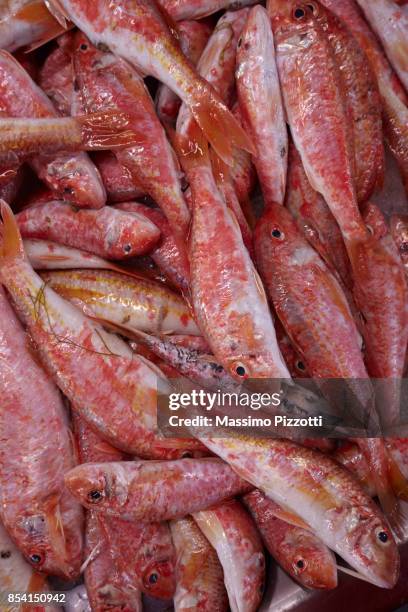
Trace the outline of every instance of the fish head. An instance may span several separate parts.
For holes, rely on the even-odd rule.
[[[281,261],[287,267],[288,262],[292,265],[301,264],[303,260],[314,253],[313,249],[309,246],[301,235],[294,219],[290,212],[283,206],[276,204],[271,204],[259,220],[255,230],[255,240],[258,244],[258,248],[264,253],[264,257],[276,264]]]
[[[305,2],[293,0],[268,0],[267,8],[270,16],[275,39],[277,45],[284,45],[289,50],[292,48],[307,47],[314,39],[313,31],[314,32],[321,7],[317,2],[313,1]]]
[[[337,587],[337,573],[336,560],[333,552],[329,549],[313,535],[304,530],[299,531],[295,540],[288,549],[292,557],[290,561],[293,574],[300,583],[307,588],[329,590]]]
[[[90,509],[97,511],[102,511],[107,505],[111,509],[119,508],[124,505],[127,500],[128,494],[128,481],[123,470],[120,463],[111,462],[113,463],[89,463],[76,466],[65,475],[65,484],[68,489],[81,504]]]
[[[155,598],[164,599],[172,599],[176,587],[174,562],[169,557],[161,560],[153,560],[146,568],[143,573],[142,579],[144,592]]]

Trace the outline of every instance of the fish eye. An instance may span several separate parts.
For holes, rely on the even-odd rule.
[[[125,244],[123,248],[124,252],[127,254],[129,254],[131,252],[132,248],[130,244]]]
[[[298,360],[295,365],[296,365],[296,368],[302,371],[306,371],[304,370],[306,369],[304,363],[302,361]]]
[[[149,584],[153,585],[157,583],[159,579],[158,573],[154,572],[149,575],[148,580]]]
[[[294,18],[299,21],[305,18],[306,14],[306,12],[304,8],[300,6],[295,9],[293,13]]]
[[[306,567],[306,563],[304,559],[300,557],[294,563],[297,573],[300,573],[304,571]]]
[[[80,46],[80,50],[85,51],[88,49],[88,45],[86,43],[82,43]]]
[[[101,491],[97,490],[93,490],[88,493],[88,500],[92,503],[99,503],[103,498],[103,494]]]
[[[282,232],[277,228],[273,228],[271,232],[271,236],[276,239],[281,240],[285,239],[284,238],[284,233]]]
[[[386,531],[383,531],[385,530],[381,528],[376,531],[377,538],[381,543],[385,544],[389,542],[389,537]]]
[[[31,563],[35,564],[37,566],[41,565],[43,561],[43,556],[39,553],[31,553],[29,557]]]
[[[368,232],[372,235],[374,235],[374,231],[371,225],[367,225],[366,227],[367,227]]]
[[[232,369],[233,373],[237,375],[238,377],[242,378],[246,378],[248,375],[248,371],[246,367],[243,363],[239,362],[237,362],[233,364]]]

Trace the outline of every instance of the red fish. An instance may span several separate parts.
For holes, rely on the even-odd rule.
[[[402,261],[405,271],[406,278],[408,278],[408,216],[404,215],[392,215],[390,222],[390,230]]]
[[[178,21],[184,19],[199,19],[217,12],[223,9],[227,9],[236,10],[248,5],[255,4],[255,0],[159,0],[160,4],[172,18]]]
[[[128,169],[120,164],[113,153],[100,151],[102,152],[96,152],[92,155],[92,159],[98,170],[101,176],[103,184],[107,194],[108,201],[113,203],[129,201],[140,197],[144,195],[144,190],[141,185],[137,182]]]
[[[35,48],[42,45],[56,37],[64,31],[64,29],[47,9],[43,0],[9,0],[2,4],[0,15],[0,47],[8,51],[13,52],[22,47],[31,48]]]
[[[38,83],[43,91],[47,94],[60,114],[64,116],[71,115],[74,91],[74,76],[72,62],[72,48],[74,33],[68,32],[59,37],[57,41],[58,45],[47,57],[39,73]]]

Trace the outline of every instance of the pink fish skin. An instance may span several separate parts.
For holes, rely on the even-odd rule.
[[[84,506],[104,515],[117,516],[126,520],[149,522],[182,517],[190,513],[205,509],[224,500],[251,489],[250,485],[235,474],[227,464],[217,458],[203,458],[201,459],[181,459],[174,461],[141,461],[85,464],[78,466],[66,474],[65,483],[69,490]]]
[[[186,57],[195,65],[196,65],[207,43],[212,31],[211,25],[205,21],[184,20],[177,23],[177,32],[181,48]],[[161,121],[174,127],[181,104],[180,98],[166,85],[160,84],[156,93],[155,102],[157,113]]]
[[[157,402],[157,385],[161,382],[166,390],[167,381],[157,367],[133,353],[126,343],[118,337],[105,331],[101,326],[86,318],[80,311],[52,291],[32,269],[26,258],[16,222],[8,205],[2,202],[3,229],[3,241],[1,267],[1,280],[11,295],[17,310],[38,348],[40,359],[79,414],[101,437],[125,452],[148,457],[163,457],[180,456],[183,451],[203,446],[193,440],[162,441],[156,430]]]
[[[190,272],[189,263],[186,250],[184,243],[178,237],[174,235],[168,221],[161,211],[137,202],[127,202],[116,205],[115,209],[143,216],[152,222],[161,231],[161,238],[159,242],[150,252],[151,257],[161,271],[174,287],[178,289],[185,297],[189,295],[190,287]]]
[[[245,495],[242,500],[252,516],[261,535],[266,547],[271,555],[290,576],[304,587],[311,589],[320,589],[329,590],[337,587],[337,570],[335,556],[314,533],[286,522],[276,516],[276,504],[260,491],[256,489]]]
[[[176,570],[177,584],[174,599],[175,612],[192,612],[192,610],[200,610],[200,612],[225,612],[229,609],[227,593],[225,588],[223,570],[216,552],[191,517],[187,517],[171,521],[170,525],[173,540],[177,554],[177,565]]]
[[[95,45],[105,44],[116,56],[121,56],[143,74],[153,76],[170,87],[191,109],[206,138],[225,162],[230,163],[234,146],[252,151],[253,147],[245,133],[228,110],[214,90],[195,70],[182,52],[178,42],[172,34],[167,19],[154,0],[133,0],[130,4],[121,0],[114,3],[98,0],[90,6],[87,0],[49,0],[49,6],[54,8],[55,14],[68,16]]]
[[[87,529],[99,531],[99,536],[104,542],[104,546],[97,557],[89,564],[85,573],[87,584],[98,578],[96,574],[101,566],[105,565],[106,552],[107,548],[115,570],[113,574],[114,585],[113,590],[123,592],[125,597],[130,597],[133,590],[139,590],[157,598],[169,599],[174,595],[175,585],[175,554],[168,525],[164,523],[156,523],[142,524],[130,521],[124,521],[119,518],[106,516],[87,510]],[[102,440],[89,428],[83,420],[74,415],[76,439],[81,463],[88,463],[116,461],[122,461],[126,459],[125,455]]]
[[[47,57],[39,72],[38,83],[41,88],[51,100],[60,115],[67,116],[71,115],[72,104],[74,92],[74,75],[72,61],[72,47],[74,35],[73,32],[68,32],[57,39],[58,45]]]
[[[408,92],[408,17],[407,12],[398,7],[397,3],[389,0],[374,0],[369,2],[366,0],[356,0],[363,11],[369,23],[380,39],[389,60],[405,88]]]
[[[99,174],[89,158],[85,153],[60,153],[52,156],[44,154],[33,157],[31,161],[31,165],[40,178],[62,199],[67,198],[78,206],[93,208],[99,208],[104,205],[106,197]],[[44,118],[58,116],[51,102],[43,91],[39,89],[19,64],[7,52],[1,51],[0,56],[0,110],[8,116],[24,118],[31,117]],[[24,92],[23,97],[20,92]]]
[[[105,151],[93,152],[92,159],[98,170],[101,176],[102,181],[107,194],[108,201],[112,203],[127,201],[139,198],[144,195],[144,190],[131,174],[129,170],[118,162],[115,156],[112,152]]]
[[[254,143],[257,151],[253,159],[259,178],[266,206],[271,202],[283,204],[286,186],[288,143],[287,130],[275,57],[273,36],[268,14],[264,8],[258,5],[251,9],[238,46],[237,54],[236,77],[238,99],[244,127]]]
[[[271,16],[276,48],[277,63],[287,117],[295,144],[312,187],[323,196],[339,225],[345,239],[363,239],[367,233],[358,208],[353,173],[353,159],[347,127],[347,121],[337,68],[329,42],[312,11],[306,4],[297,10],[297,1],[268,0],[268,9]]]
[[[0,434],[2,441],[0,452],[0,517],[9,534],[34,569],[72,579],[79,575],[82,552],[82,511],[63,487],[64,474],[75,465],[67,417],[59,392],[31,354],[27,338],[1,287],[0,294],[1,324],[0,329],[0,374],[2,389],[2,408],[0,420]]]
[[[224,571],[225,583],[232,612],[255,612],[259,607],[262,598],[265,579],[265,561],[262,542],[253,520],[238,500],[230,500],[213,508],[193,514],[193,518],[209,541],[216,550]]]
[[[389,146],[398,163],[405,182],[406,188],[408,188],[408,97],[398,78],[391,67],[377,39],[368,25],[354,0],[343,0],[339,2],[335,0],[321,0],[321,3],[339,17],[346,24],[365,52],[373,70],[376,75],[382,100],[384,132]]]
[[[126,113],[130,118],[129,126],[137,136],[136,146],[119,150],[116,154],[118,162],[127,168],[147,194],[151,196],[164,212],[174,233],[184,239],[188,230],[190,215],[181,190],[178,163],[168,141],[163,127],[157,117],[153,102],[142,79],[135,70],[122,60],[93,46],[82,33],[78,32],[75,37],[73,58],[76,80],[80,89],[82,103],[86,112],[90,113],[116,109]]]
[[[17,217],[20,230],[24,237],[51,240],[76,248],[87,250],[101,257],[109,259],[124,259],[147,252],[158,241],[160,233],[157,227],[142,215],[129,214],[110,207],[105,207],[99,211],[87,210],[78,210],[66,202],[51,201],[23,210]]]
[[[173,19],[177,21],[185,19],[200,19],[224,9],[231,10],[238,10],[243,7],[251,5],[256,3],[255,0],[160,0],[160,4]]]
[[[377,585],[388,589],[395,585],[399,572],[399,556],[397,547],[385,518],[378,507],[358,484],[354,477],[329,456],[287,440],[279,439],[262,440],[230,433],[227,438],[205,436],[205,443],[209,449],[228,462],[235,471],[283,508],[299,517],[303,526],[317,533],[325,544],[349,563],[352,568]]]
[[[245,151],[236,149],[234,153],[233,163],[230,172],[236,194],[252,228],[254,224],[252,210],[250,201],[250,197],[257,183],[257,176],[255,168],[253,164],[251,155]],[[232,106],[232,111],[237,120],[242,126],[242,114],[238,102]]]
[[[216,186],[205,145],[201,141],[193,153],[184,138],[179,136],[180,156],[192,190],[193,216],[189,246],[191,269],[191,292],[196,320],[215,357],[224,367],[226,371],[239,380],[250,377],[258,378],[291,378],[279,350],[266,296],[261,282],[243,242],[241,233],[235,218],[230,212]]]

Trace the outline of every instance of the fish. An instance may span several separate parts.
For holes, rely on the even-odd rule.
[[[268,10],[271,20],[275,43],[277,64],[287,118],[295,145],[301,157],[306,174],[312,187],[322,195],[339,225],[345,240],[363,240],[367,232],[358,207],[354,180],[353,155],[350,144],[348,125],[337,68],[329,41],[312,9],[314,5],[300,4],[296,1],[268,0]]]
[[[283,439],[260,439],[229,432],[227,437],[221,437],[222,432],[218,431],[217,437],[205,436],[205,443],[208,448],[224,460],[242,477],[288,512],[298,517],[300,525],[318,533],[322,542],[346,561],[356,571],[367,580],[383,588],[392,588],[398,579],[399,571],[399,555],[397,546],[384,516],[378,507],[364,491],[350,474],[328,455]]]
[[[357,0],[357,3],[363,11],[366,18],[370,25],[377,35],[383,46],[389,60],[405,88],[408,92],[408,16],[406,12],[398,6],[396,2],[385,0],[376,0],[368,2],[365,0]]]
[[[16,220],[7,204],[3,202],[1,206],[3,222],[2,230],[1,281],[6,287],[20,316],[26,325],[33,340],[38,348],[38,354],[41,361],[80,416],[105,440],[121,450],[144,457],[157,458],[180,456],[187,450],[203,447],[193,440],[163,441],[157,432],[157,390],[159,382],[164,393],[170,391],[167,380],[157,367],[133,353],[130,348],[120,337],[105,331],[103,327],[85,317],[79,310],[52,291],[34,271],[27,260]]]
[[[255,224],[253,214],[250,197],[256,186],[257,182],[257,176],[255,168],[253,164],[251,155],[247,152],[241,149],[235,149],[234,153],[233,164],[230,170],[230,173],[238,200],[247,217],[249,223],[252,229]],[[232,112],[242,126],[242,118],[238,100],[232,107]]]
[[[100,514],[89,510],[87,514],[88,555],[92,555],[92,550],[98,546],[95,556],[87,566],[85,572],[85,579],[88,589],[92,591],[94,597],[104,598],[106,592],[121,593],[125,600],[140,600],[140,591],[157,598],[168,599],[174,595],[175,587],[175,553],[168,525],[164,523],[156,523],[142,524]],[[80,463],[122,461],[129,457],[105,442],[87,426],[84,421],[74,414],[74,423]],[[112,588],[108,590],[105,585],[111,579],[113,583]],[[107,561],[109,557],[114,571],[109,568]]]
[[[52,155],[42,154],[31,157],[30,164],[40,179],[62,199],[68,199],[78,206],[101,208],[105,203],[106,197],[101,183],[99,174],[86,153],[82,152],[62,153]],[[27,73],[15,59],[5,51],[0,51],[0,111],[7,116],[23,119],[32,118],[57,118],[57,113],[51,102],[44,92],[34,83]]]
[[[251,9],[241,37],[238,44],[236,71],[236,80],[238,100],[244,128],[256,146],[257,152],[252,158],[257,171],[266,207],[271,201],[283,205],[286,187],[288,144],[288,138],[277,67],[276,66],[273,36],[269,16],[265,9],[258,5]]]
[[[104,515],[116,516],[126,520],[148,522],[160,521],[183,517],[194,512],[208,508],[213,505],[238,494],[246,492],[253,488],[233,472],[227,464],[217,458],[204,458],[198,459],[186,458],[173,461],[135,461],[83,464],[67,472],[65,476],[65,485],[75,498],[86,507]]]
[[[390,222],[390,230],[395,243],[398,249],[399,254],[404,267],[406,278],[408,279],[408,215],[392,215]]]
[[[174,333],[200,335],[200,332],[184,300],[165,286],[147,279],[137,278],[107,270],[73,270],[48,272],[40,274],[45,283],[65,299],[71,302],[83,310],[86,315],[118,325],[125,331],[141,331],[157,334],[165,334]]]
[[[262,543],[257,529],[251,517],[238,500],[230,500],[213,508],[195,513],[192,515],[197,524],[216,551],[224,570],[225,585],[227,590],[230,606],[232,612],[249,612],[258,610],[263,594],[265,578],[265,560]]]
[[[211,25],[205,21],[184,20],[177,23],[177,33],[179,38],[180,46],[185,56],[196,66],[197,63],[206,45],[212,31]],[[181,100],[167,85],[159,84],[155,97],[155,103],[157,114],[160,119],[163,123],[174,127],[181,104]]]
[[[109,48],[112,53],[125,59],[143,74],[152,76],[167,85],[190,107],[197,122],[208,140],[226,164],[230,161],[233,147],[243,148],[252,151],[253,147],[245,133],[228,110],[214,90],[196,71],[181,51],[178,41],[172,34],[165,16],[154,0],[133,0],[130,4],[122,0],[113,4],[105,0],[99,0],[90,7],[85,0],[47,0],[47,5],[55,15],[64,18],[68,17],[89,39],[96,46],[103,44]]]
[[[0,585],[2,593],[36,593],[49,591],[49,586],[44,575],[34,571],[32,567],[28,564],[19,550],[9,536],[4,528],[0,523]],[[5,600],[2,605],[3,612],[15,612],[21,608],[14,603],[8,604]],[[47,609],[53,612],[57,612],[59,608],[52,605],[42,606],[40,605],[35,608],[36,612],[46,612]]]
[[[229,10],[238,10],[242,8],[256,3],[256,0],[183,0],[159,0],[159,3],[172,19],[178,21],[186,19],[192,19],[196,20],[210,15],[224,9]]]
[[[383,187],[385,162],[383,142],[381,102],[377,81],[375,75],[364,51],[348,28],[333,13],[317,3],[312,3],[313,12],[327,36],[332,48],[339,72],[340,80],[343,90],[346,111],[349,118],[354,155],[354,172],[357,197],[359,204],[364,203],[372,196],[373,192]]]
[[[116,152],[117,161],[125,167],[143,188],[144,192],[150,196],[164,212],[174,233],[184,240],[188,230],[190,219],[190,214],[184,199],[180,184],[178,163],[174,153],[166,137],[166,133],[156,114],[153,101],[142,79],[136,71],[124,61],[111,54],[98,50],[80,31],[75,34],[73,57],[75,77],[82,104],[82,108],[86,113],[101,112],[116,112],[125,113],[129,118],[129,127],[137,136],[135,144]]]
[[[177,563],[176,570],[177,584],[174,599],[175,612],[193,612],[193,610],[199,610],[203,612],[225,612],[229,609],[227,593],[224,584],[224,577],[223,570],[216,552],[191,517],[187,516],[170,522],[171,533],[177,554]]]
[[[190,293],[190,269],[186,247],[184,242],[179,237],[174,235],[167,219],[163,213],[158,209],[149,207],[139,202],[124,202],[126,203],[117,204],[114,208],[125,212],[144,216],[154,224],[161,231],[161,238],[157,246],[150,250],[150,256],[172,286],[181,292],[187,300]]]
[[[74,75],[72,61],[72,56],[73,32],[67,32],[57,39],[57,47],[49,53],[40,69],[38,77],[38,84],[51,100],[58,113],[62,116],[70,116],[71,114],[74,92]]]
[[[214,355],[228,373],[238,380],[249,378],[291,378],[280,353],[264,288],[248,252],[243,243],[242,236],[234,215],[230,212],[216,186],[207,150],[198,133],[189,135],[177,134],[180,158],[190,184],[193,203],[193,217],[189,245],[191,280],[191,294],[196,320]],[[195,152],[189,147],[188,140],[195,145]]]
[[[32,49],[42,45],[64,32],[64,29],[47,9],[43,0],[8,0],[2,4],[0,15],[0,48],[13,52],[23,47]]]
[[[26,238],[31,238],[55,241],[66,246],[82,249],[104,258],[117,260],[124,259],[145,253],[158,241],[160,234],[159,229],[150,221],[141,215],[131,214],[109,207],[105,207],[99,210],[79,210],[67,203],[53,200],[24,210],[16,216],[21,233]]]
[[[368,25],[354,0],[344,0],[340,3],[336,0],[320,0],[322,4],[340,18],[347,26],[365,52],[377,79],[382,102],[383,114],[383,126],[386,140],[399,166],[405,182],[406,189],[408,190],[408,97],[402,85],[387,59],[380,44]]]
[[[75,460],[66,413],[57,388],[38,364],[38,360],[32,355],[25,332],[8,302],[5,292],[1,287],[0,294],[1,323],[0,328],[0,374],[2,390],[2,407],[0,413],[0,436],[2,440],[0,451],[0,520],[24,557],[34,570],[57,575],[67,579],[75,579],[79,574],[82,551],[82,512],[80,507],[64,488],[63,483],[64,474],[75,465]]]
[[[105,151],[93,152],[92,160],[97,168],[101,177],[107,196],[108,202],[113,203],[133,200],[143,196],[145,191],[142,187],[131,174],[128,169],[119,163],[112,152]]]
[[[260,491],[256,489],[242,497],[242,501],[252,516],[261,534],[265,546],[274,559],[295,581],[305,588],[329,590],[337,588],[337,573],[336,560],[332,551],[312,532],[284,521],[276,515],[276,504]]]

